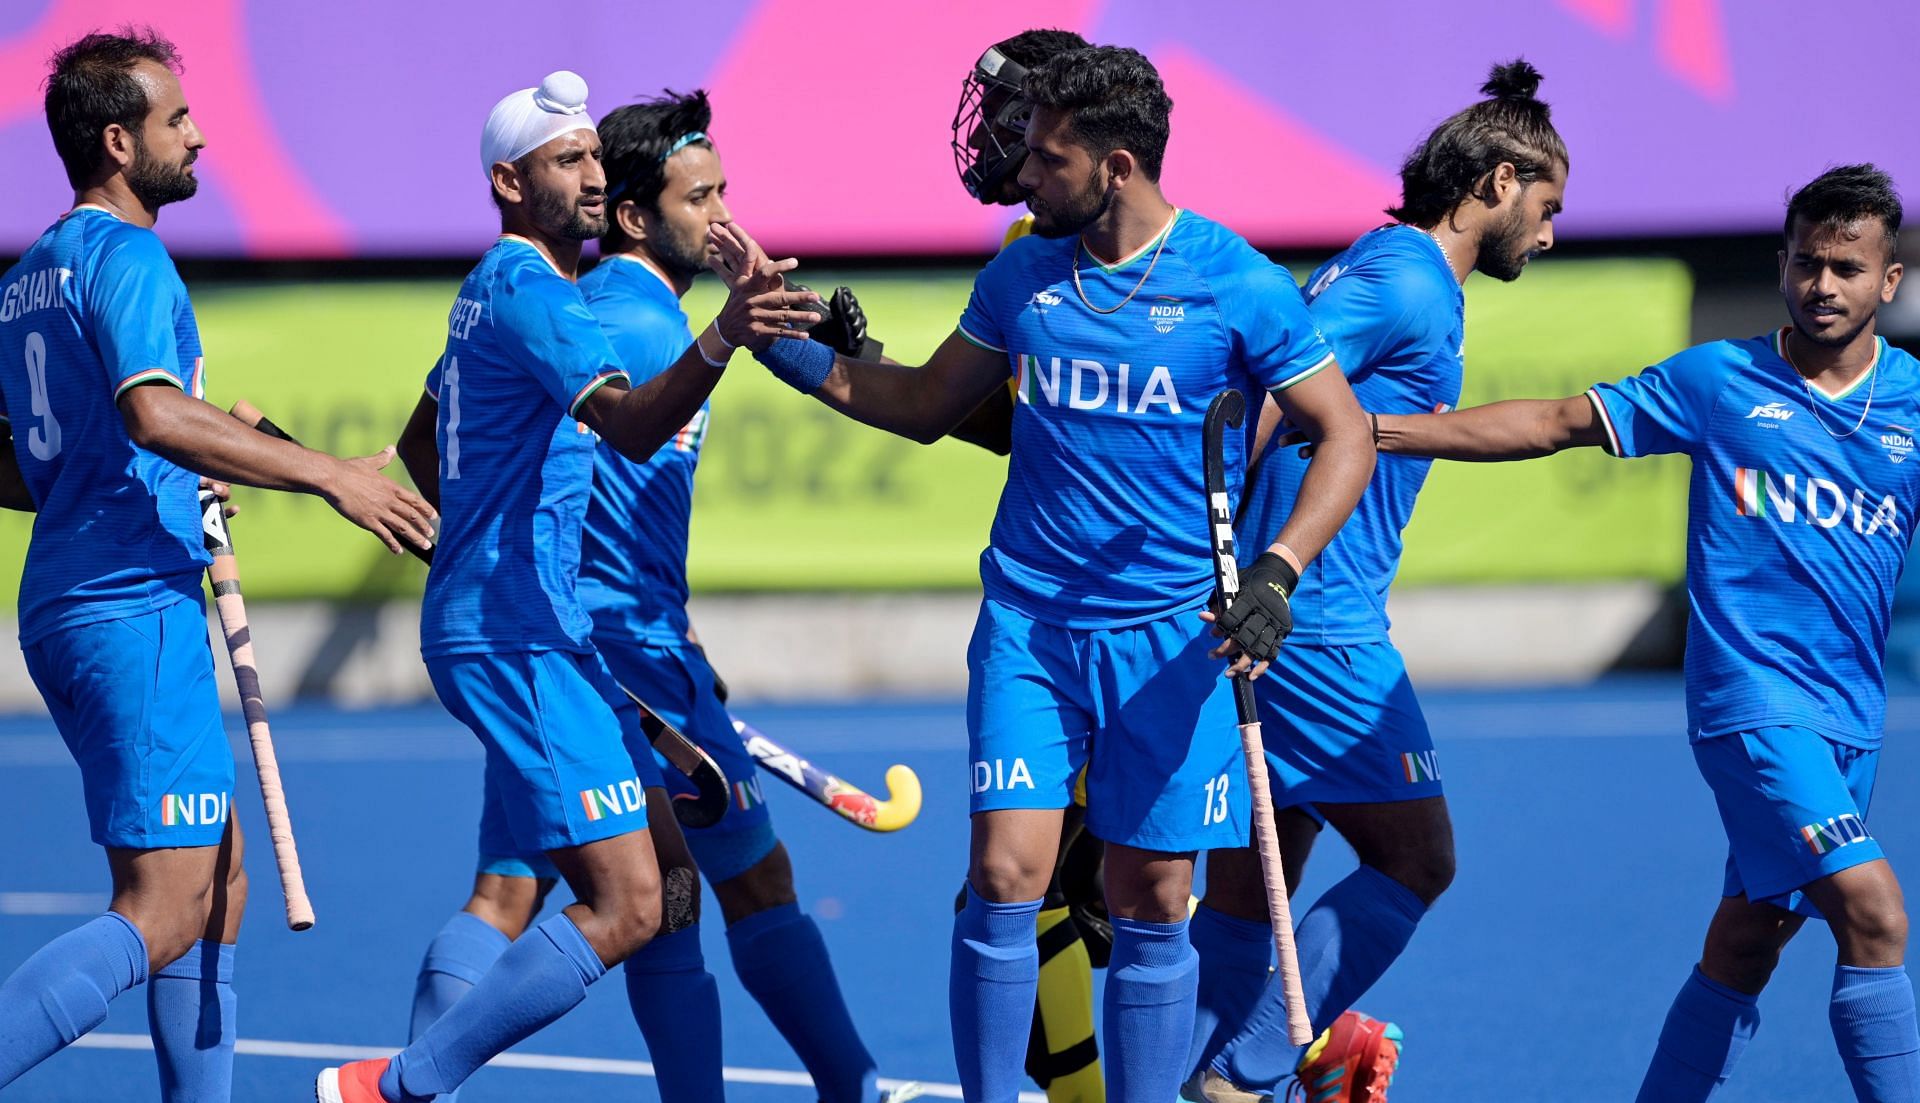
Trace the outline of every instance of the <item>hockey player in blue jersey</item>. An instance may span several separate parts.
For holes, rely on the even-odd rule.
[[[432,510],[378,473],[392,452],[350,462],[253,433],[204,400],[200,337],[185,288],[154,228],[160,208],[196,193],[194,163],[205,144],[177,80],[175,48],[151,31],[87,35],[55,54],[46,94],[47,120],[74,194],[74,204],[0,280],[0,382],[12,444],[0,465],[0,505],[37,513],[20,586],[20,637],[26,665],[81,773],[92,838],[106,850],[113,890],[108,913],[46,944],[0,984],[0,1088],[103,1021],[113,997],[144,981],[163,1100],[221,1101],[230,1096],[235,1035],[234,950],[246,895],[240,831],[230,812],[235,769],[223,726],[202,596],[204,552],[197,489],[201,477],[319,495],[397,552],[432,541]]]
[[[791,864],[760,790],[756,766],[732,726],[687,615],[687,554],[696,467],[708,429],[710,406],[703,404],[665,447],[638,463],[603,443],[594,448],[594,480],[582,536],[579,595],[594,624],[592,640],[617,681],[708,752],[732,784],[733,805],[715,826],[687,830],[687,843],[721,906],[735,972],[802,1059],[824,1103],[864,1103],[911,1098],[901,1087],[884,1096],[875,1088],[876,1066],[851,1021],[820,932],[798,903]],[[620,106],[600,120],[609,207],[600,264],[578,282],[583,297],[633,382],[641,383],[674,364],[694,340],[681,301],[707,266],[709,224],[730,221],[724,170],[711,136],[712,112],[704,90]],[[701,952],[699,924],[657,938],[625,962],[629,1002],[644,1031],[662,1098],[695,1100],[720,1062],[719,1037],[710,1030],[718,994]],[[536,916],[559,875],[545,859],[482,853],[471,897],[436,936],[422,963],[413,1006],[413,1034],[419,1035],[473,984]],[[437,371],[401,439],[401,456],[425,492],[438,494]],[[691,793],[691,783],[676,771],[664,771],[670,794]],[[489,791],[482,823],[500,814],[496,793]],[[859,306],[849,293],[835,305]]]
[[[1034,104],[1021,176],[1036,232],[1012,243],[981,272],[958,329],[922,368],[850,360],[809,342],[756,342],[756,354],[780,378],[859,420],[927,443],[939,438],[1011,376],[1018,382],[1009,478],[981,564],[985,598],[969,651],[972,844],[967,901],[954,926],[951,1023],[965,1098],[1000,1103],[1018,1096],[1036,985],[1035,918],[1051,873],[1075,771],[1087,763],[1087,828],[1108,842],[1104,884],[1115,931],[1103,1011],[1108,1092],[1114,1100],[1164,1102],[1178,1092],[1191,1028],[1196,966],[1186,929],[1194,852],[1244,842],[1250,829],[1231,693],[1220,659],[1263,670],[1285,628],[1285,593],[1350,513],[1373,468],[1366,423],[1289,276],[1221,225],[1170,205],[1157,186],[1171,104],[1151,63],[1132,49],[1100,47],[1060,54],[1031,73],[1024,88]],[[1274,393],[1287,415],[1320,443],[1298,506],[1277,540],[1243,572],[1244,594],[1222,626],[1233,638],[1219,648],[1199,618],[1213,589],[1200,452],[1202,415],[1213,396],[1227,388]],[[1244,468],[1247,437],[1229,441],[1228,470]],[[719,227],[724,255],[738,258],[744,244]]]
[[[1355,849],[1360,867],[1305,910],[1296,933],[1305,997],[1317,1038],[1304,1057],[1289,1039],[1283,986],[1266,982],[1272,944],[1258,855],[1249,848],[1214,850],[1208,856],[1207,893],[1192,923],[1202,971],[1188,1097],[1218,1103],[1258,1099],[1295,1073],[1318,1100],[1372,1099],[1389,1084],[1398,1059],[1398,1029],[1350,1009],[1408,944],[1418,922],[1454,876],[1453,839],[1431,737],[1388,627],[1385,602],[1401,556],[1401,536],[1432,461],[1417,457],[1385,456],[1353,517],[1302,576],[1291,602],[1295,629],[1271,676],[1256,683],[1287,876],[1299,878],[1323,820]],[[1464,282],[1474,270],[1504,281],[1518,278],[1532,254],[1550,248],[1568,174],[1568,153],[1536,91],[1541,76],[1522,60],[1495,68],[1483,90],[1489,97],[1442,122],[1402,166],[1403,198],[1390,225],[1371,231],[1311,274],[1306,291],[1314,321],[1330,342],[1363,407],[1380,412],[1423,413],[1457,404],[1463,379]],[[1270,450],[1253,474],[1240,525],[1244,545],[1261,547],[1274,538],[1297,498],[1306,463],[1291,447]]]
[[[654,941],[690,929],[699,915],[696,875],[634,707],[621,693],[592,644],[592,623],[576,589],[596,441],[643,462],[695,417],[725,368],[731,349],[758,336],[777,337],[814,316],[784,307],[818,298],[781,289],[777,275],[793,265],[746,257],[719,316],[664,369],[635,384],[573,283],[582,242],[607,232],[606,177],[582,79],[563,70],[496,103],[482,132],[481,158],[504,233],[463,284],[449,316],[447,344],[438,367],[437,488],[444,520],[422,607],[422,651],[441,702],[476,733],[487,750],[488,805],[499,812],[482,824],[482,853],[553,864],[577,900],[507,946],[475,984],[396,1057],[324,1069],[315,1086],[320,1103],[410,1103],[454,1092],[479,1065],[575,1006],[598,977]],[[717,1001],[696,956],[678,953],[671,964],[687,997],[678,1027],[718,1035]],[[679,1097],[699,1101],[722,1099],[718,1045],[710,1043]]]
[[[1910,1101],[1920,1096],[1920,1033],[1904,959],[1908,926],[1900,885],[1866,822],[1885,714],[1884,649],[1894,589],[1911,544],[1920,498],[1920,470],[1907,461],[1920,417],[1920,362],[1876,335],[1876,311],[1892,300],[1903,271],[1894,254],[1903,210],[1889,178],[1869,164],[1830,169],[1789,200],[1779,272],[1790,324],[1763,337],[1698,345],[1621,382],[1558,401],[1507,401],[1453,413],[1378,417],[1381,452],[1470,460],[1519,459],[1589,445],[1622,457],[1683,452],[1692,459],[1687,544],[1688,637],[1685,659],[1689,733],[1696,762],[1715,798],[1730,846],[1724,885],[1698,964],[1673,1002],[1639,1094],[1643,1103],[1706,1100],[1724,1082],[1759,1023],[1757,1000],[1787,943],[1810,916],[1825,919],[1838,947],[1829,1016],[1840,1055],[1860,1101]]]

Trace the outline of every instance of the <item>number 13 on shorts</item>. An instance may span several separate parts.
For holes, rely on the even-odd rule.
[[[1202,822],[1202,826],[1209,826],[1214,824],[1227,822],[1229,814],[1228,796],[1231,774],[1226,771],[1206,783]]]

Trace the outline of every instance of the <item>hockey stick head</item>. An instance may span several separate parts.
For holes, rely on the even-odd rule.
[[[623,686],[622,690],[639,710],[642,729],[655,750],[694,784],[696,792],[692,794],[674,794],[673,801],[674,817],[683,827],[702,828],[712,826],[724,816],[730,804],[730,792],[727,778],[710,756],[655,712],[642,700]]]

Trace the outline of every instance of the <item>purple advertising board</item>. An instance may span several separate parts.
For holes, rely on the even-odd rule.
[[[954,176],[948,129],[963,75],[986,44],[1031,25],[1070,26],[1097,41],[1136,46],[1157,62],[1176,105],[1164,182],[1170,197],[1270,246],[1331,246],[1376,223],[1397,195],[1397,164],[1431,125],[1473,100],[1491,62],[1523,54],[1538,66],[1574,160],[1561,234],[1578,237],[1763,231],[1777,224],[1786,192],[1830,164],[1872,159],[1920,197],[1920,127],[1896,80],[1920,43],[1920,5],[1910,0],[1841,0],[1813,7],[1784,0],[1499,0],[1459,6],[1380,0],[1177,3],[979,0],[957,5],[875,0],[717,0],[550,6],[498,0],[433,3],[386,0],[9,0],[0,6],[0,253],[17,253],[71,201],[40,111],[46,57],[59,45],[92,28],[150,23],[180,45],[188,100],[210,143],[199,164],[202,195],[165,213],[159,230],[179,254],[269,257],[452,256],[476,253],[497,227],[476,156],[480,126],[494,100],[563,67],[587,78],[596,114],[662,88],[711,88],[734,214],[776,252],[866,254],[985,252],[997,244],[1008,215],[966,198]]]

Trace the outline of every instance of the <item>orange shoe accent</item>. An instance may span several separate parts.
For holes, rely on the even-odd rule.
[[[1397,1069],[1403,1036],[1399,1027],[1351,1010],[1342,1014],[1309,1048],[1296,1070],[1298,1088],[1307,1103],[1386,1103],[1388,1088]]]
[[[317,1103],[387,1103],[379,1088],[379,1082],[390,1063],[390,1058],[357,1061],[335,1068],[324,1069],[317,1078],[315,1091]]]

